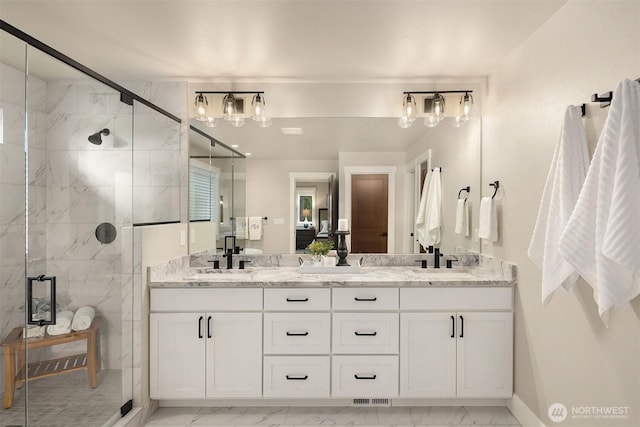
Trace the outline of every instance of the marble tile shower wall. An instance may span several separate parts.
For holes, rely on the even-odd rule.
[[[62,307],[74,310],[84,305],[94,306],[101,319],[101,354],[103,366],[107,369],[121,369],[124,346],[123,328],[123,308],[126,300],[131,298],[132,271],[131,267],[132,235],[122,229],[132,223],[132,139],[133,119],[131,106],[119,102],[119,93],[93,81],[56,82],[47,83],[46,98],[47,112],[46,237],[47,271],[57,276],[57,297]],[[96,226],[104,222],[115,224],[118,238],[111,244],[101,244],[95,237]],[[82,351],[82,342],[51,348],[52,356],[71,354]],[[110,129],[110,136],[103,136],[103,145],[92,145],[86,137],[104,128]]]
[[[22,71],[0,64],[0,112],[2,116],[2,137],[0,144],[0,337],[4,337],[10,330],[23,322],[24,312],[22,307],[24,300],[25,256],[25,164],[24,160],[25,92],[25,77]],[[46,225],[46,218],[44,214],[46,181],[45,177],[46,145],[45,82],[33,77],[29,82],[29,125],[28,134],[31,145],[32,163],[29,170],[29,187],[30,195],[29,212],[33,233],[30,234],[29,245],[34,262],[30,264],[30,273],[42,270],[45,264],[44,236]],[[4,381],[4,366],[0,370],[0,381]]]

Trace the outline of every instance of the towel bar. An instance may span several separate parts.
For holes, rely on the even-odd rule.
[[[493,182],[488,185],[491,186],[495,188],[494,193],[491,198],[494,199],[497,193],[499,186],[499,181],[497,180]]]

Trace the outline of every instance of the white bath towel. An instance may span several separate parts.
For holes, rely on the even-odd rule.
[[[71,332],[71,326],[74,314],[72,311],[67,310],[56,313],[56,324],[47,326],[47,333],[50,335],[60,335],[65,334]]]
[[[90,306],[83,306],[78,309],[74,315],[71,326],[72,330],[79,331],[89,329],[93,320],[95,316],[95,310]]]
[[[561,234],[564,229],[575,206],[589,167],[589,159],[588,146],[584,128],[582,124],[580,107],[570,106],[566,109],[560,136],[556,146],[544,188],[533,233],[528,250],[528,256],[542,272],[542,304],[548,303],[552,295],[561,285],[568,289],[578,278],[577,271],[559,254],[558,247]]]
[[[249,236],[249,240],[262,240],[262,231],[263,227],[262,222],[263,221],[262,217],[249,217],[248,222]]]
[[[456,215],[456,219],[454,232],[457,234],[461,234],[465,236],[469,236],[469,210],[467,197],[463,199],[457,199]]]
[[[494,242],[498,240],[498,235],[497,212],[495,204],[491,197],[482,197],[479,210],[478,231],[478,237],[489,241]]]
[[[420,206],[416,220],[416,231],[418,240],[423,247],[426,247],[438,244],[441,240],[441,227],[442,223],[441,208],[442,193],[441,184],[440,168],[434,168],[431,172],[426,175],[422,193]]]
[[[608,115],[575,208],[560,238],[560,253],[593,288],[601,319],[607,324],[611,310],[622,305],[640,294],[640,119],[640,83],[624,79],[616,88]]]
[[[235,233],[236,239],[242,240],[243,239],[247,239],[248,233],[248,221],[247,217],[236,217],[235,222]]]

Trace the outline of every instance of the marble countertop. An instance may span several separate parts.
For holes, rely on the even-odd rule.
[[[514,286],[516,281],[514,272],[510,269],[459,268],[423,269],[417,267],[372,267],[362,267],[360,273],[302,273],[298,267],[251,267],[244,270],[214,270],[210,268],[187,268],[157,277],[153,277],[149,284],[150,288],[225,287],[376,287],[393,286],[406,287],[455,286],[459,287],[478,286]]]

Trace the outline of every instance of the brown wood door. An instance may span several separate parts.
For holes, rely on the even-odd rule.
[[[351,198],[351,253],[386,253],[388,236],[388,174],[368,174],[366,175],[352,175]]]

